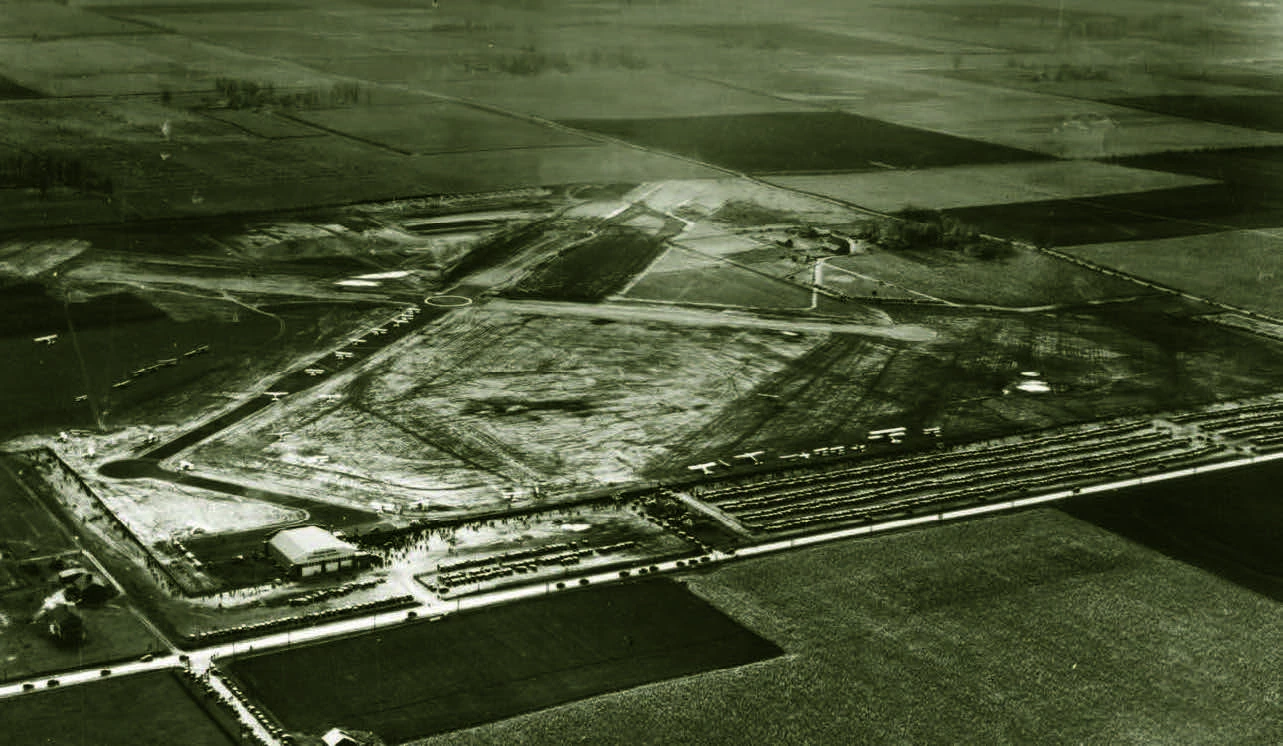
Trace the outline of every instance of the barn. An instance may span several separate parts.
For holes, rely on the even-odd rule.
[[[367,566],[372,562],[372,556],[361,552],[354,546],[339,539],[329,532],[319,527],[310,525],[282,530],[273,535],[267,544],[267,555],[276,563],[295,577],[304,577],[355,569]]]

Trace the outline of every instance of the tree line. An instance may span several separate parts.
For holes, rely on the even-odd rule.
[[[219,77],[214,80],[214,91],[219,100],[231,109],[256,109],[270,107],[300,109],[313,109],[358,104],[364,96],[368,102],[368,96],[361,84],[354,82],[336,82],[328,88],[314,87],[302,90],[278,91],[272,83],[261,84],[255,81],[235,78]]]
[[[1012,255],[1014,250],[1010,243],[985,237],[975,228],[937,210],[912,207],[906,207],[886,217],[866,222],[857,233],[858,237],[890,250],[939,249],[957,251],[976,258],[995,259]]]
[[[110,178],[96,171],[79,158],[51,153],[23,153],[0,158],[0,188],[37,188],[43,198],[53,188],[67,188],[85,194],[112,195],[113,185]]]

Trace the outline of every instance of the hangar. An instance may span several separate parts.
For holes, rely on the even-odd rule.
[[[320,527],[310,525],[278,531],[267,543],[267,554],[273,561],[296,577],[305,577],[368,566],[373,561],[373,556],[361,552],[354,546],[338,538]]]

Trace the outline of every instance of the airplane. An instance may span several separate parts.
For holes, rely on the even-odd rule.
[[[85,394],[77,395],[73,400],[75,402],[82,402],[87,401],[89,395]]]
[[[371,329],[370,333],[377,335],[381,335],[386,334],[387,330],[382,327]]]
[[[328,401],[338,401],[342,399],[342,394],[324,394],[319,397],[323,400]]]
[[[326,371],[320,368],[308,368],[304,370],[304,374],[311,376],[318,376],[324,374]]]
[[[354,355],[354,353],[345,351],[336,351],[334,354],[336,358],[340,360],[352,358]]]
[[[58,337],[57,332],[52,334],[46,335],[34,338],[33,341],[37,343],[43,343],[49,345],[51,345],[55,343]]]
[[[751,460],[755,464],[761,463],[759,457],[765,454],[765,451],[759,450],[760,451],[744,453],[734,456],[735,459]]]
[[[804,451],[793,454],[788,454],[780,456],[780,459],[785,460],[803,459],[808,460],[811,458],[811,453]]]
[[[706,475],[711,474],[713,469],[720,464],[717,461],[694,465],[690,465],[686,468],[693,471],[701,471]]]
[[[365,344],[368,340],[361,338],[354,338],[349,340],[349,343],[353,345]]]
[[[275,401],[279,401],[283,397],[289,394],[289,392],[281,391],[268,391],[263,394],[270,397]]]

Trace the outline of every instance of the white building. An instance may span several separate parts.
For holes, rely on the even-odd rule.
[[[367,566],[373,560],[372,556],[361,552],[353,545],[339,539],[329,532],[316,526],[304,526],[278,531],[267,543],[268,556],[280,566],[289,570],[290,574],[299,577],[307,577],[323,573],[330,573]]]

